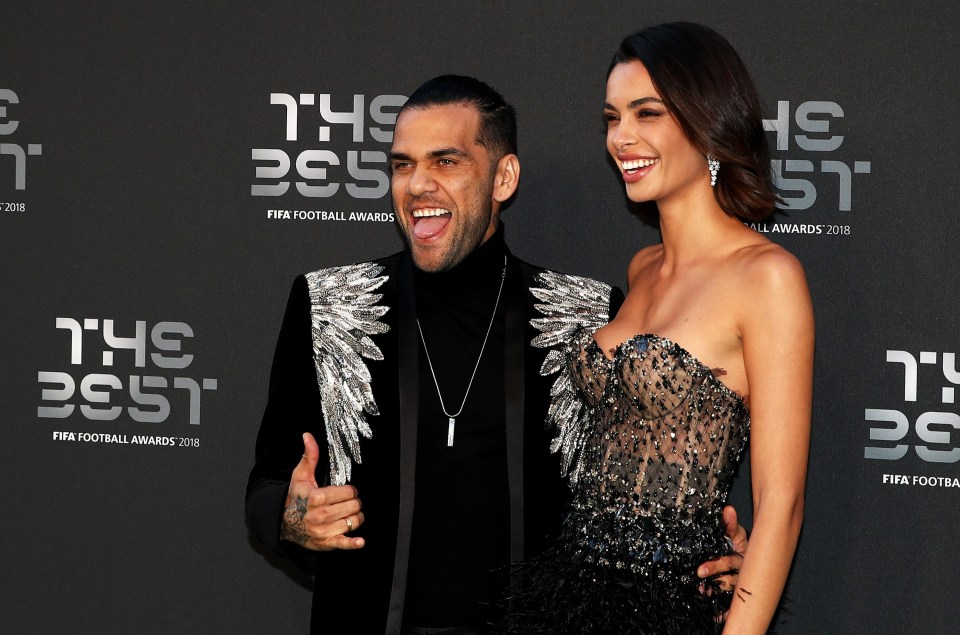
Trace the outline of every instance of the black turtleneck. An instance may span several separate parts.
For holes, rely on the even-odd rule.
[[[505,295],[501,297],[486,346],[461,414],[456,417],[454,446],[447,446],[448,418],[441,408],[437,385],[448,413],[455,414],[460,408],[496,305],[505,263],[506,250],[502,225],[493,236],[454,268],[440,273],[414,272],[417,313],[436,376],[436,384],[421,342],[419,369],[420,392],[414,513],[404,621],[408,624],[433,627],[479,624],[491,618],[489,606],[501,596],[506,582],[505,568],[509,561],[510,539],[509,501],[507,475],[504,380]]]

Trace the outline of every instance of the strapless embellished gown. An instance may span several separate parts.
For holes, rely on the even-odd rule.
[[[714,617],[729,607],[730,595],[716,592],[704,594],[695,572],[700,563],[731,552],[723,530],[721,515],[735,470],[747,442],[750,417],[744,401],[720,381],[714,373],[676,343],[655,335],[638,335],[618,346],[610,360],[594,341],[592,327],[579,330],[565,347],[561,379],[556,383],[549,421],[559,430],[555,450],[562,450],[573,488],[572,504],[557,544],[543,556],[524,563],[510,599],[511,629],[515,633],[685,635],[720,632]]]

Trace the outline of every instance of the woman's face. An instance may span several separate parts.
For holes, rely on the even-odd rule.
[[[606,143],[608,151],[617,163],[626,186],[627,195],[633,202],[654,201],[661,203],[699,188],[710,187],[706,158],[691,145],[662,101],[645,67],[638,60],[615,65],[607,80],[604,116],[607,127]]]

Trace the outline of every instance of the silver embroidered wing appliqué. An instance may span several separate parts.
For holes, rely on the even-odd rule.
[[[585,328],[595,330],[609,321],[609,306],[612,289],[609,285],[592,279],[553,272],[541,272],[536,279],[540,286],[529,289],[540,302],[534,307],[546,317],[532,319],[531,324],[541,333],[530,342],[534,347],[550,349],[539,372],[543,377],[559,373],[551,388],[551,400],[546,421],[548,426],[556,435],[551,443],[550,452],[562,452],[562,474],[569,474],[570,481],[575,484],[579,478],[583,449],[588,429],[587,410],[575,390],[569,375],[564,368],[565,350],[577,330]]]
[[[379,320],[390,308],[377,305],[383,295],[375,292],[389,277],[379,275],[384,268],[374,262],[324,269],[306,274],[311,304],[311,324],[314,362],[321,400],[329,452],[331,484],[342,485],[351,480],[352,460],[361,463],[359,437],[372,438],[372,431],[365,416],[379,414],[371,388],[371,375],[364,359],[383,360],[383,353],[369,336],[388,332],[390,327]]]

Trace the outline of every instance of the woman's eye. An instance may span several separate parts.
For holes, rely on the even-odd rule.
[[[638,112],[638,117],[643,118],[655,117],[661,115],[658,111],[647,109],[643,109]]]
[[[618,122],[619,118],[616,114],[610,113],[604,113],[602,117],[603,124],[609,125]]]

